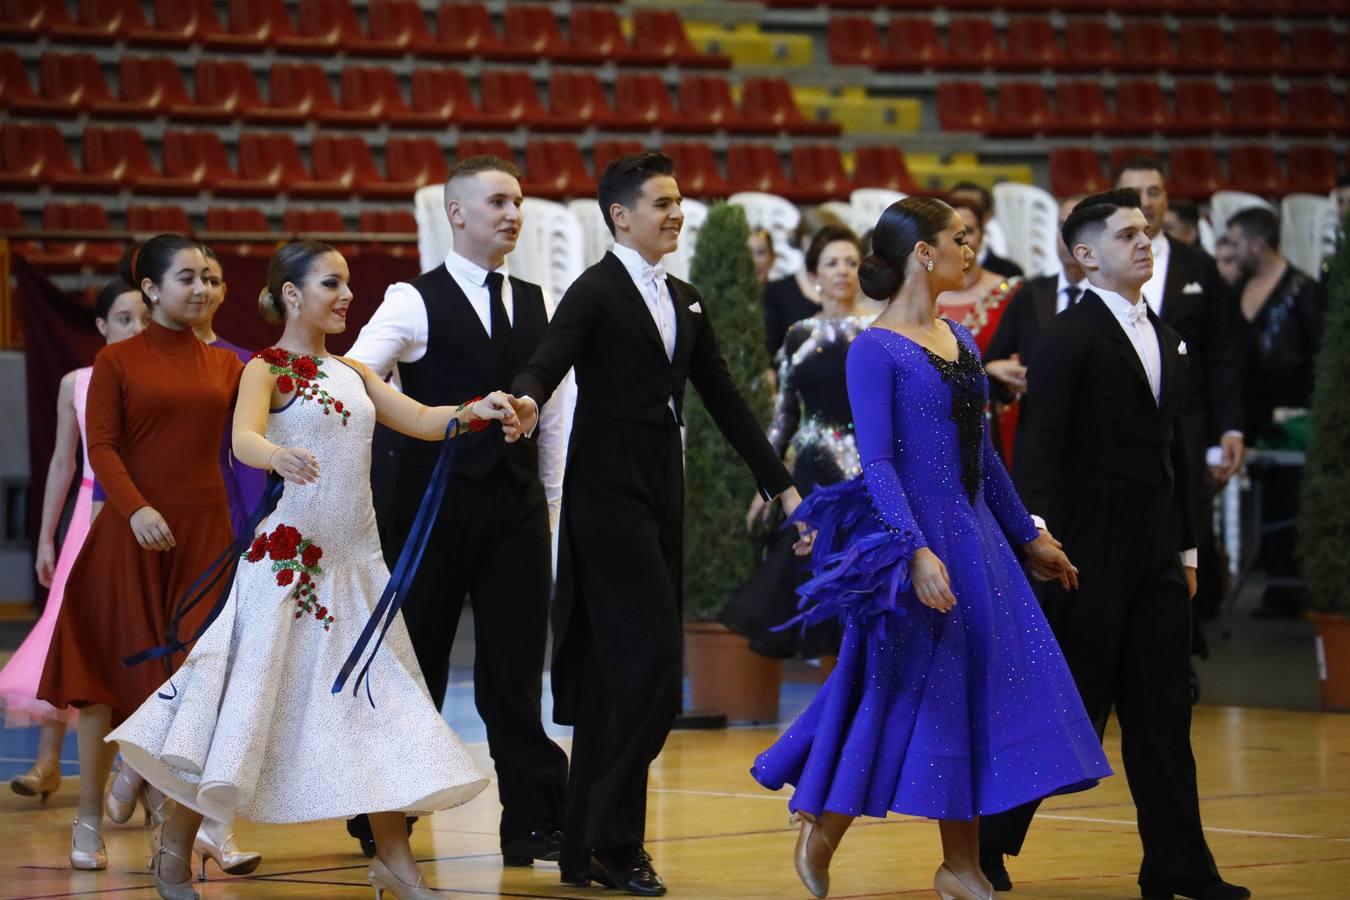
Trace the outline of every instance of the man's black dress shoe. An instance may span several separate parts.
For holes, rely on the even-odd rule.
[[[346,820],[346,828],[350,836],[358,840],[363,854],[367,858],[373,858],[377,850],[367,815],[362,814]],[[407,832],[410,837],[417,817],[409,816],[407,820]]]
[[[602,867],[592,858],[588,870],[582,873],[570,872],[560,867],[560,882],[565,885],[573,887],[589,887],[593,882],[607,888],[613,888],[614,884],[609,880]]]
[[[1006,867],[1003,852],[980,850],[980,864],[982,872],[989,881],[995,891],[1003,892],[1012,891],[1012,883]]]
[[[1251,897],[1251,891],[1244,887],[1230,884],[1220,879],[1209,881],[1140,885],[1143,900],[1171,900],[1175,897],[1191,898],[1191,900],[1240,900]]]
[[[664,896],[668,890],[653,867],[651,857],[641,848],[615,853],[597,853],[592,858],[589,872],[585,874],[561,871],[561,883],[573,887],[584,887],[594,883],[632,895],[641,896]]]
[[[522,867],[531,866],[535,860],[544,861],[557,861],[560,854],[562,835],[560,831],[540,829],[513,838],[503,843],[502,849],[503,865],[510,867]]]

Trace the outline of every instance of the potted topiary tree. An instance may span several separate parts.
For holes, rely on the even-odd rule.
[[[684,574],[686,670],[691,681],[691,713],[723,713],[730,722],[771,722],[777,720],[782,663],[751,652],[748,641],[716,621],[734,591],[748,579],[755,560],[744,530],[744,511],[756,488],[752,476],[719,432],[701,401],[690,391],[685,404],[686,440]],[[764,340],[760,294],[748,245],[748,227],[743,209],[725,202],[712,206],[698,237],[689,278],[699,290],[732,379],[762,423],[768,421],[773,393],[761,375],[769,366]]]
[[[1320,351],[1316,363],[1310,422],[1310,439],[1302,491],[1298,533],[1300,566],[1309,589],[1311,618],[1315,626],[1318,663],[1324,704],[1328,709],[1350,711],[1350,552],[1350,414],[1350,241],[1343,237],[1330,269],[1327,308]]]

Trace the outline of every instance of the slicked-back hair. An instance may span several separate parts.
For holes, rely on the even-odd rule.
[[[495,155],[487,154],[479,154],[460,160],[450,169],[446,183],[448,189],[449,184],[460,178],[468,177],[489,171],[498,171],[510,175],[518,180],[522,177],[520,171],[514,162]]]
[[[1070,213],[1061,229],[1061,237],[1071,253],[1076,244],[1082,241],[1086,233],[1099,233],[1105,226],[1105,221],[1119,209],[1139,209],[1141,205],[1139,191],[1131,188],[1121,188],[1087,196]]]
[[[1198,227],[1200,219],[1200,212],[1198,206],[1194,202],[1182,200],[1170,203],[1169,206],[1170,211],[1174,213],[1180,221],[1192,227]]]
[[[1114,181],[1118,184],[1122,175],[1128,171],[1156,171],[1166,181],[1166,170],[1161,160],[1154,156],[1142,155],[1136,155],[1127,158],[1123,161],[1114,174]]]
[[[1228,220],[1228,228],[1239,228],[1246,237],[1263,240],[1271,249],[1279,250],[1280,242],[1280,220],[1276,213],[1261,207],[1254,207],[1240,211]]]
[[[597,198],[604,221],[613,236],[616,230],[610,212],[610,206],[616,203],[632,209],[644,184],[653,177],[674,175],[674,164],[670,157],[656,151],[644,151],[618,157],[610,162],[599,179]]]

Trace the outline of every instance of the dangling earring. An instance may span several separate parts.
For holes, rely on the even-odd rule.
[[[822,292],[822,288],[819,283],[815,283],[813,286],[816,294],[818,295]]]
[[[931,259],[926,262],[926,270],[931,273],[934,269],[934,263]]]

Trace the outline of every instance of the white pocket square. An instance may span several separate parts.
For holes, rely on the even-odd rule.
[[[702,312],[701,306],[697,301],[688,307],[688,310],[692,313],[699,314],[703,313]]]
[[[1200,294],[1204,292],[1204,290],[1201,284],[1197,282],[1191,282],[1184,286],[1182,293],[1185,295],[1196,294]]]
[[[1184,340],[1178,343],[1177,351],[1178,355],[1187,355],[1187,346]]]

